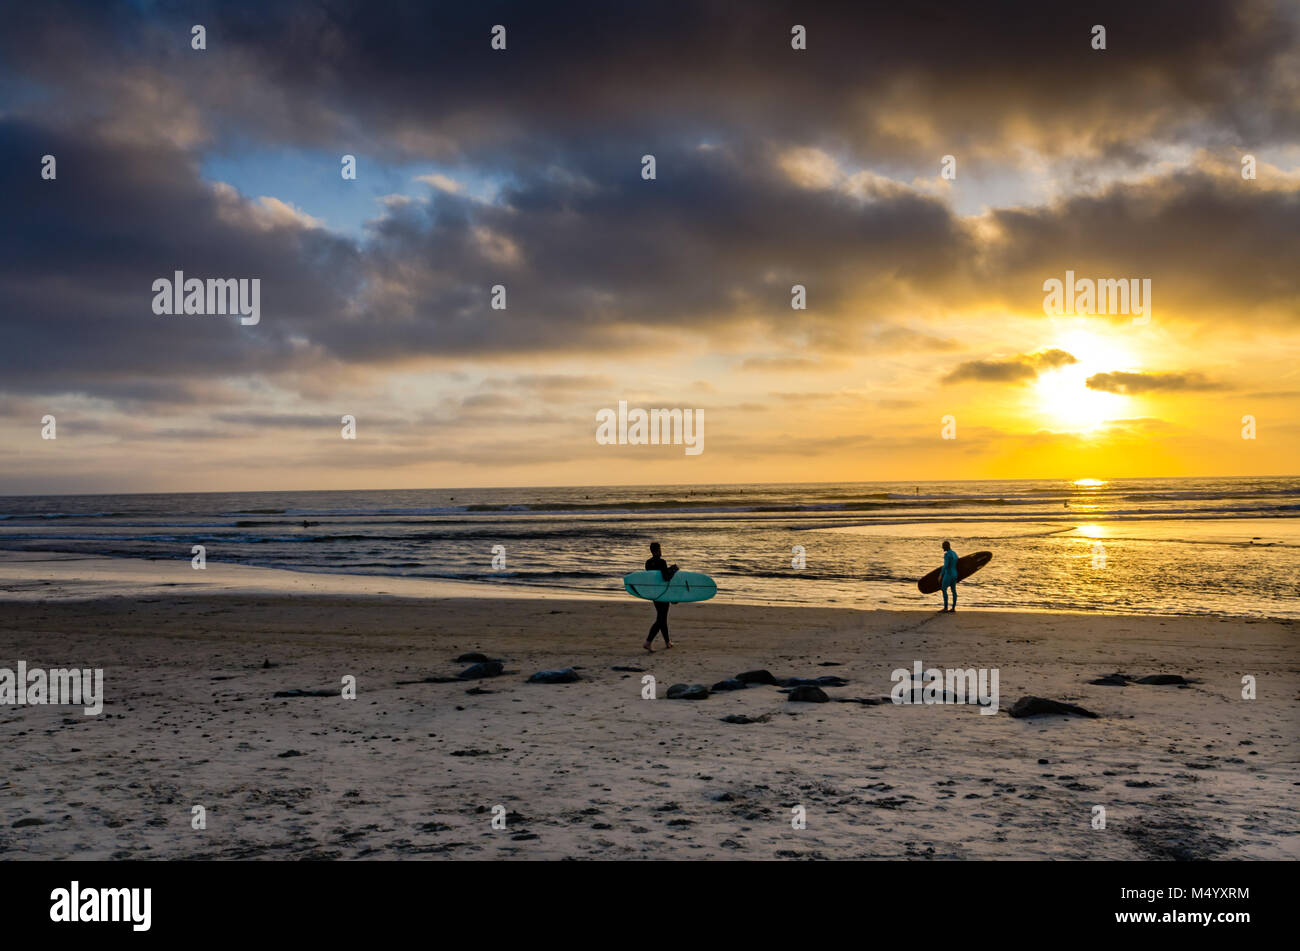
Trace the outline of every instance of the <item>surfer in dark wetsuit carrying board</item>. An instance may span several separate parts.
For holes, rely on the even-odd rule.
[[[652,643],[657,634],[662,633],[666,649],[670,649],[672,645],[670,640],[667,619],[670,602],[654,601],[656,616],[643,647],[648,653],[653,651]],[[670,581],[679,569],[677,565],[668,565],[661,555],[661,548],[658,541],[650,544],[652,557],[645,562],[645,571],[659,571],[665,582]]]
[[[956,584],[958,580],[958,557],[956,553],[951,547],[949,540],[944,540],[942,546],[944,551],[943,562],[940,578],[940,588],[943,594],[944,606],[943,612],[955,612],[957,600]],[[951,587],[952,593],[952,609],[948,608],[948,592]]]

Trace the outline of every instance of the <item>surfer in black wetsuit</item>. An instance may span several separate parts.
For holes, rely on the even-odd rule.
[[[667,619],[670,604],[666,602],[654,601],[656,617],[643,646],[646,651],[653,652],[652,643],[657,634],[662,633],[667,650],[673,647],[670,640]],[[677,565],[668,565],[661,555],[661,549],[658,541],[650,544],[652,557],[645,562],[645,571],[659,571],[666,582],[679,570]]]
[[[944,602],[944,612],[956,612],[957,596],[956,585],[958,581],[958,556],[952,549],[949,540],[944,540],[941,545],[944,552],[940,578],[940,584]],[[948,592],[950,588],[952,592],[952,609],[948,608]]]

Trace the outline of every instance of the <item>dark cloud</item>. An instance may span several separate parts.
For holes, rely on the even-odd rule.
[[[192,401],[198,382],[252,374],[294,376],[307,388],[345,366],[376,367],[416,359],[557,352],[590,353],[642,350],[647,334],[671,325],[718,336],[742,324],[774,341],[809,351],[808,356],[748,359],[747,369],[812,367],[849,349],[951,351],[958,342],[900,326],[886,315],[919,298],[961,309],[995,294],[1020,307],[1041,301],[1041,282],[1073,265],[1082,276],[1153,276],[1154,320],[1180,307],[1183,315],[1206,314],[1226,295],[1251,315],[1293,315],[1300,277],[1282,264],[1300,229],[1298,195],[1197,170],[1073,199],[1058,206],[992,213],[998,237],[984,243],[939,200],[900,187],[865,198],[796,186],[771,164],[749,163],[729,148],[665,152],[660,181],[644,182],[590,153],[574,154],[566,175],[545,169],[515,180],[495,205],[447,194],[394,209],[361,242],[340,237],[201,181],[194,158],[170,145],[146,148],[87,133],[77,138],[27,121],[0,120],[0,149],[32,159],[0,166],[0,182],[14,226],[0,234],[0,290],[8,304],[0,356],[5,388],[44,393],[75,391],[112,398]],[[178,268],[190,276],[257,276],[262,280],[262,323],[252,328],[222,317],[156,317],[150,310],[152,281]],[[958,369],[956,379],[1027,380],[1035,368],[986,361]],[[39,156],[48,150],[60,156],[59,180],[38,179]],[[809,287],[809,311],[791,312],[788,289],[795,282]],[[490,287],[506,285],[508,309],[490,309]],[[1203,233],[1234,234],[1230,242],[1198,240]]]
[[[964,362],[943,377],[942,383],[978,382],[1015,383],[1026,382],[1036,378],[1040,371],[1053,369],[1078,362],[1074,356],[1060,349],[1051,349],[1032,354],[1024,354],[1000,360],[980,360]]]
[[[829,142],[863,155],[936,163],[932,133],[898,120],[921,111],[952,152],[1006,145],[1012,131],[1032,127],[1044,150],[1125,158],[1160,140],[1266,142],[1292,137],[1300,125],[1300,107],[1285,79],[1294,69],[1298,16],[1286,0],[1097,0],[1078,10],[1029,0],[1009,0],[992,8],[975,4],[661,2],[652,4],[485,2],[468,5],[372,4],[359,0],[306,4],[283,0],[238,4],[212,0],[181,5],[55,1],[7,11],[0,55],[12,71],[61,90],[83,110],[163,82],[200,107],[213,134],[336,148],[344,141],[365,141],[380,153],[461,158],[505,166],[549,160],[557,147],[593,139],[662,142],[711,135]],[[191,23],[207,26],[209,48],[200,54],[188,48]],[[489,49],[489,29],[498,22],[508,29],[508,50]],[[790,27],[798,22],[808,30],[808,50],[790,49]],[[1109,30],[1106,52],[1089,47],[1094,22]]]
[[[1290,400],[1300,398],[1300,390],[1290,390],[1286,391],[1261,391],[1251,392],[1243,394],[1243,398],[1256,399],[1283,399]]]
[[[959,268],[974,249],[949,211],[936,199],[904,190],[872,202],[798,187],[765,160],[753,162],[730,148],[702,150],[691,147],[661,153],[658,180],[649,183],[630,173],[627,159],[586,152],[571,155],[564,175],[544,168],[519,176],[492,205],[445,193],[396,209],[375,227],[365,250],[373,289],[359,304],[368,319],[351,324],[322,326],[314,336],[336,353],[380,359],[391,353],[436,349],[442,352],[517,352],[562,349],[616,350],[643,347],[643,330],[672,325],[721,333],[738,322],[759,320],[770,333],[793,340],[839,324],[855,293],[874,287],[881,305],[894,298],[900,281],[939,281]],[[811,289],[808,312],[791,312],[791,287],[799,282]],[[507,288],[507,309],[490,310],[490,289],[498,283]]]
[[[1033,379],[1037,376],[1037,369],[1030,364],[1013,359],[1000,361],[969,361],[961,364],[943,378],[943,383],[976,382],[1022,382]]]
[[[1063,279],[1068,268],[1079,278],[1151,280],[1151,321],[1208,320],[1295,321],[1300,314],[1294,303],[1300,296],[1300,269],[1283,264],[1286,254],[1294,252],[1300,229],[1300,192],[1294,183],[1243,180],[1232,162],[1225,164],[1204,164],[1136,182],[1117,184],[1097,193],[1078,195],[1043,208],[998,210],[991,216],[998,236],[983,247],[981,268],[992,292],[1008,305],[1030,310],[1043,299],[1042,283],[1050,278]],[[1130,315],[1114,318],[1128,324]]]
[[[938,8],[903,5],[569,4],[485,4],[435,10],[419,4],[271,3],[247,4],[49,3],[7,10],[0,42],[0,186],[6,220],[0,235],[0,389],[25,393],[98,395],[125,407],[232,403],[235,378],[260,377],[312,394],[367,371],[417,360],[644,352],[649,338],[670,351],[675,329],[718,339],[742,326],[756,348],[800,355],[745,359],[747,370],[817,369],[850,349],[947,352],[961,343],[896,321],[919,301],[931,313],[996,302],[1032,311],[1043,281],[1071,268],[1097,276],[1153,278],[1156,320],[1216,315],[1293,319],[1300,281],[1293,263],[1300,208],[1296,189],[1201,167],[1076,195],[1054,205],[993,210],[979,231],[938,197],[885,179],[851,187],[803,187],[781,169],[784,147],[809,144],[908,179],[962,146],[1010,166],[1026,147],[1135,166],[1168,143],[1259,146],[1295,138],[1299,102],[1285,76],[1297,57],[1295,10],[1275,2],[1098,2],[1076,12],[1036,3]],[[342,237],[204,182],[200,160],[250,143],[455,161],[502,184],[494,202],[442,192],[389,209],[361,238]],[[190,277],[260,277],[263,322],[248,328],[229,318],[153,316],[151,282],[180,268]],[[963,363],[946,380],[1024,381],[1053,363],[1025,357]],[[605,384],[579,375],[501,383],[555,400]],[[1092,23],[1108,25],[1110,49],[1098,54],[1087,45]],[[509,50],[492,52],[487,30],[507,24]],[[59,179],[40,181],[39,157],[57,154]],[[810,49],[789,49],[791,24],[808,26]],[[189,49],[190,24],[207,25],[208,50]],[[639,157],[656,153],[659,179],[641,181]],[[808,287],[809,310],[790,311],[790,286]],[[492,285],[507,286],[507,310],[489,308]]]
[[[361,280],[359,252],[350,242],[322,230],[295,226],[200,180],[193,157],[160,144],[147,148],[97,138],[89,131],[79,136],[24,121],[0,119],[0,154],[16,158],[0,163],[0,194],[4,195],[6,225],[0,233],[0,296],[5,302],[5,318],[0,327],[0,378],[4,387],[41,392],[81,392],[131,400],[192,401],[197,381],[244,373],[274,373],[311,365],[318,355],[305,342],[317,320],[348,321],[346,302]],[[230,316],[157,316],[152,312],[153,280],[171,277],[176,269],[191,277],[255,277],[261,280],[261,324],[246,327]],[[56,155],[58,179],[44,182],[39,176],[40,155]]]
[[[1212,391],[1226,388],[1223,383],[1214,382],[1198,372],[1170,373],[1109,372],[1095,374],[1087,378],[1086,384],[1089,389],[1119,394],[1132,395],[1154,392]]]

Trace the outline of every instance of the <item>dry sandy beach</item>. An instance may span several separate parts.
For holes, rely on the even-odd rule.
[[[29,556],[6,556],[0,576],[0,667],[103,667],[107,700],[101,717],[66,707],[0,706],[5,769],[0,786],[0,855],[4,858],[602,858],[1235,859],[1300,857],[1297,621],[982,612],[936,613],[765,607],[716,601],[673,609],[675,649],[647,655],[639,648],[652,611],[639,601],[528,597],[453,597],[436,585],[427,598],[347,591],[331,596],[332,578],[267,571],[254,591],[246,578],[194,585],[168,581],[128,595],[104,580],[104,565],[71,558],[31,568]],[[776,686],[756,686],[695,701],[663,699],[670,684],[712,684],[746,670],[767,669],[778,677],[839,675],[850,683],[825,690],[833,698],[885,698],[892,670],[920,660],[926,667],[988,667],[1000,671],[1001,712],[983,717],[974,706],[789,702]],[[1100,716],[1014,719],[1006,711],[1024,694],[1077,703]],[[469,683],[398,683],[454,675],[469,665],[453,659],[473,650],[505,661],[504,675]],[[1200,680],[1191,686],[1099,686],[1087,681],[1115,671],[1136,676],[1171,673]],[[581,681],[558,685],[526,683],[536,670],[578,667]],[[659,700],[642,700],[642,673],[614,667],[639,667],[656,678]],[[1241,700],[1242,674],[1258,677],[1258,700]],[[357,700],[337,696],[344,675],[356,676]],[[273,697],[295,689],[333,691],[332,696]],[[206,809],[207,829],[190,828],[195,804]],[[1106,829],[1091,828],[1095,805],[1106,807]],[[794,806],[806,808],[806,829],[790,826]],[[508,812],[505,830],[491,828],[496,805]],[[160,562],[134,567],[158,579]],[[723,722],[740,713],[759,722]]]

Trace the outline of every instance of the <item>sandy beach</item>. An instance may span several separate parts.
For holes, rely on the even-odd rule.
[[[0,563],[0,667],[103,667],[106,699],[99,717],[69,707],[0,706],[6,769],[0,788],[0,856],[11,859],[497,858],[1271,859],[1300,857],[1297,621],[973,611],[956,614],[768,607],[715,601],[673,609],[674,650],[647,655],[639,648],[652,611],[633,600],[466,596],[436,585],[423,597],[358,592],[349,585],[395,583],[273,571],[191,587],[165,578],[161,565],[9,556]],[[992,668],[1000,673],[1000,711],[988,717],[974,706],[836,702],[888,698],[892,669],[923,666]],[[791,702],[775,685],[755,685],[696,701],[664,699],[673,683],[705,685],[761,668],[780,678],[838,676],[848,683],[824,689],[832,703]],[[1009,708],[1026,694],[1073,703],[1099,715],[1012,718]],[[503,660],[502,675],[473,681],[419,682],[458,675],[467,651]],[[1182,675],[1193,684],[1105,686],[1087,682],[1111,673]],[[566,685],[527,683],[534,672],[569,667],[582,678]],[[154,577],[156,587],[128,592],[132,570]],[[1257,677],[1258,699],[1240,698],[1245,673]],[[339,696],[343,677],[356,677],[356,700]],[[657,700],[642,699],[644,675],[655,677]],[[190,828],[195,805],[206,810],[206,829]],[[291,690],[328,691],[326,696],[274,697]],[[1094,806],[1105,807],[1106,828],[1093,829]],[[798,806],[806,812],[806,829],[791,828]]]

